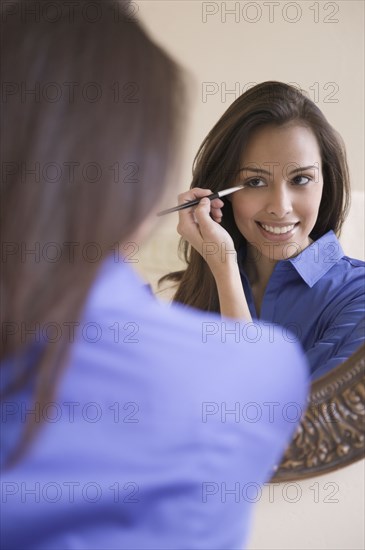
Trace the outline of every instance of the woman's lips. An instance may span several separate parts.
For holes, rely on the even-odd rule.
[[[255,222],[263,236],[267,238],[268,240],[273,241],[285,241],[291,238],[294,234],[300,222],[296,222],[298,223],[289,231],[286,233],[282,234],[269,232],[264,229],[258,222]]]

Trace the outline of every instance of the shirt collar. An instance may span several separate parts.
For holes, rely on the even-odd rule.
[[[275,270],[284,270],[293,267],[309,287],[313,287],[316,282],[320,279],[345,255],[340,243],[333,230],[330,230],[306,248],[295,257],[283,260],[279,260],[275,266]],[[240,259],[239,264],[241,266],[246,254],[246,247],[244,246],[240,249],[239,256]]]
[[[310,288],[320,279],[344,256],[344,252],[333,230],[329,230],[328,232],[318,239],[305,249],[297,256],[284,261],[290,262]]]

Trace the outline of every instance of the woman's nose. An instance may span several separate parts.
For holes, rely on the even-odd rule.
[[[271,191],[268,196],[268,201],[266,206],[266,210],[269,214],[274,215],[278,218],[283,218],[289,213],[291,213],[293,209],[292,204],[292,198],[290,190],[287,187],[287,182],[282,182],[284,183],[273,185]]]

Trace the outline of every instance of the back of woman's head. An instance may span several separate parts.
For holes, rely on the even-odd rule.
[[[65,324],[77,321],[92,281],[101,262],[132,236],[161,197],[167,184],[171,158],[178,148],[180,107],[184,92],[183,73],[174,61],[150,39],[141,26],[127,13],[128,3],[95,0],[90,10],[82,3],[72,7],[64,2],[56,1],[46,10],[42,3],[14,2],[3,4],[2,74],[3,78],[2,157],[3,166],[1,227],[2,239],[2,359],[35,342],[46,325],[53,324],[59,337],[51,342],[51,334],[36,369],[39,383],[36,397],[41,403],[53,388],[61,357],[69,343]],[[29,372],[20,370],[11,389],[23,384]]]
[[[126,241],[146,217],[163,193],[171,157],[177,146],[180,80],[178,67],[146,34],[122,7],[128,3],[93,1],[94,10],[85,11],[80,7],[66,11],[64,2],[52,2],[59,5],[59,11],[42,13],[32,14],[22,2],[11,2],[11,10],[3,6],[4,25],[2,70],[3,80],[3,161],[1,230],[3,243],[3,310],[6,320],[28,322],[45,321],[45,315],[55,320],[72,304],[81,302],[98,265],[122,241]],[[11,338],[5,342],[4,352],[11,351]]]

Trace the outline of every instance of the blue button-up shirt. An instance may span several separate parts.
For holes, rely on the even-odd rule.
[[[365,262],[346,256],[334,232],[330,230],[294,257],[277,261],[263,297],[259,319],[263,322],[275,323],[292,332],[302,344],[310,364],[312,379],[317,378],[343,362],[355,352],[365,340]],[[243,246],[239,251],[238,258],[242,282],[250,311],[253,320],[258,318],[254,303],[252,290],[243,266],[247,248]]]
[[[1,548],[6,549],[58,550],[63,549],[236,549],[245,547],[253,504],[259,500],[263,483],[269,480],[305,409],[309,383],[308,365],[299,344],[259,323],[247,325],[175,304],[171,307],[156,300],[129,265],[109,258],[103,265],[89,294],[67,364],[54,397],[42,408],[30,402],[32,386],[2,402],[1,457],[3,463],[30,414],[38,422],[43,419],[42,427],[27,454],[13,468],[2,471]],[[3,368],[2,384],[6,386],[13,370],[13,360],[9,358]],[[30,366],[36,356],[29,353],[24,363]]]

